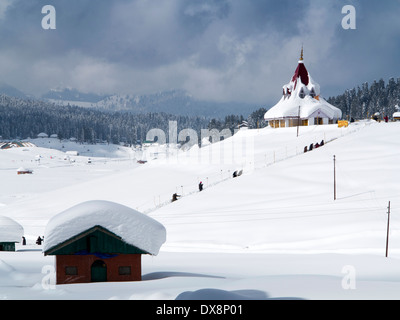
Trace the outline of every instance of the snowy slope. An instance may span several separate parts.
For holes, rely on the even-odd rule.
[[[218,297],[242,297],[250,299],[284,297],[336,299],[341,298],[399,298],[400,286],[398,272],[400,252],[399,220],[396,213],[400,198],[397,169],[400,160],[399,123],[362,122],[340,129],[333,125],[325,126],[300,127],[299,138],[295,128],[244,130],[231,138],[201,149],[195,148],[188,152],[157,160],[138,166],[133,160],[96,162],[92,164],[57,166],[35,169],[33,176],[17,176],[8,164],[11,159],[9,152],[0,154],[1,176],[11,188],[2,187],[2,197],[4,206],[0,207],[0,215],[10,216],[23,226],[28,243],[28,248],[38,249],[33,243],[37,236],[43,234],[46,224],[53,216],[74,205],[89,200],[107,200],[116,202],[146,213],[166,227],[167,239],[158,257],[143,257],[143,279],[142,283],[70,285],[48,290],[43,286],[41,268],[52,264],[53,260],[37,251],[0,254],[0,297],[9,298],[77,299],[89,296],[96,299],[118,298],[147,299],[204,298],[204,294],[214,294]],[[342,284],[344,267],[349,265],[357,270],[357,290],[346,290]],[[388,200],[392,208],[389,259],[384,258]],[[336,155],[337,189],[337,200],[333,201],[333,155]],[[303,146],[322,141],[326,142],[324,146],[303,154]],[[14,276],[11,286],[2,287],[2,279],[7,279],[7,273]],[[171,195],[177,191],[183,197],[171,204]],[[239,178],[231,178],[234,170],[244,170]],[[200,194],[197,188],[198,181],[203,181],[205,188]],[[21,151],[16,162],[23,162],[25,153]],[[23,180],[24,192],[18,192],[17,186]],[[35,189],[43,181],[52,186]]]
[[[184,199],[170,207],[165,207],[155,212],[154,216],[169,227],[169,249],[184,248],[188,250],[216,251],[283,252],[328,252],[379,253],[384,252],[386,229],[386,215],[388,200],[394,208],[399,202],[399,192],[398,175],[395,174],[400,155],[398,142],[393,138],[386,143],[382,140],[386,137],[395,137],[399,129],[399,124],[375,124],[360,131],[333,141],[318,149],[297,156],[264,168],[257,169],[251,174],[240,177],[240,181],[233,179],[193,197]],[[337,156],[337,200],[333,201],[333,155]],[[393,248],[400,248],[399,233],[393,230],[391,240]],[[393,228],[399,223],[398,219],[393,217]],[[398,253],[398,249],[391,250]]]

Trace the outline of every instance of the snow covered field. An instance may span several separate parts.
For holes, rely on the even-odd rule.
[[[33,141],[37,148],[18,148],[0,151],[0,214],[12,218],[24,227],[27,246],[17,245],[17,252],[0,252],[0,299],[263,299],[291,298],[300,299],[400,299],[400,220],[398,215],[400,203],[399,173],[400,153],[400,123],[378,123],[365,121],[352,124],[347,128],[338,128],[334,125],[301,127],[297,138],[297,128],[242,130],[233,137],[200,149],[196,147],[185,153],[177,152],[139,166],[132,150],[114,146],[93,146],[79,151],[81,155],[68,157],[56,141],[49,150],[49,140]],[[158,256],[143,256],[143,282],[78,284],[54,286],[49,281],[53,274],[54,256],[44,256],[35,241],[39,235],[43,236],[46,225],[51,217],[75,205],[88,200],[105,200],[117,202],[147,214],[163,224],[167,231],[167,239]],[[389,257],[385,258],[387,207],[390,200],[391,206]],[[337,200],[333,200],[333,158],[336,154]],[[304,147],[322,140],[326,145],[305,154]],[[32,175],[17,175],[16,170],[21,166],[34,170]],[[171,195],[176,192],[183,197],[171,204]],[[235,170],[243,170],[241,177],[231,178]],[[202,180],[205,189],[198,193],[198,184]]]

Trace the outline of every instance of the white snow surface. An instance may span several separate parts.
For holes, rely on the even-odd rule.
[[[350,123],[348,128],[339,128],[335,125],[300,127],[298,138],[296,128],[241,130],[231,138],[202,148],[193,148],[187,152],[178,152],[171,157],[149,160],[144,166],[137,163],[134,152],[126,152],[112,146],[101,146],[106,151],[96,152],[97,146],[89,146],[91,163],[87,163],[87,155],[74,157],[74,161],[65,160],[64,148],[16,148],[0,151],[0,215],[8,216],[23,226],[28,245],[17,244],[17,252],[0,252],[0,299],[152,299],[269,299],[290,298],[313,299],[400,299],[400,170],[400,122],[389,123],[370,121]],[[45,228],[54,216],[78,204],[99,199],[118,203],[148,215],[166,227],[167,237],[157,256],[144,255],[142,259],[142,282],[79,284],[48,286],[46,281],[54,275],[54,256],[43,256],[43,246],[34,244],[38,235],[44,235]],[[333,199],[333,155],[336,159],[337,200]],[[326,142],[324,146],[307,153],[302,152],[304,147],[322,140]],[[385,258],[389,200],[391,207],[388,254]],[[33,175],[16,175],[15,170],[21,166],[34,169]],[[171,197],[177,191],[182,197],[171,204]],[[241,177],[231,178],[234,170],[243,170]],[[199,180],[204,183],[204,191],[198,192]],[[40,162],[35,159],[40,154]]]
[[[112,232],[118,236],[125,242],[153,255],[157,255],[161,246],[166,241],[166,231],[164,226],[155,220],[135,210],[113,202],[98,200],[94,200],[79,204],[60,213],[53,217],[46,226],[45,233],[45,240],[43,251],[47,251],[54,247],[95,226],[100,226]]]
[[[24,234],[24,230],[22,226],[14,220],[8,217],[4,216],[0,216],[0,242],[14,242],[19,243],[22,241],[22,237]]]

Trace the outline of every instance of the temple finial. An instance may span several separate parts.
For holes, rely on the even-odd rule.
[[[301,54],[300,61],[303,61],[303,46],[302,44]]]

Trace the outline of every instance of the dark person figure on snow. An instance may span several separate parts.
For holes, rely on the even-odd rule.
[[[42,239],[39,235],[36,241],[36,244],[39,245],[43,244],[42,243]]]
[[[203,184],[201,181],[199,184],[199,191],[201,192],[203,189]]]
[[[179,199],[177,198],[181,196],[176,193],[174,193],[172,197],[172,202],[176,201],[177,200]]]

